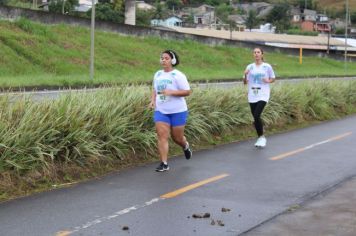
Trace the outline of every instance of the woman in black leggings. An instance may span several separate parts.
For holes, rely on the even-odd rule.
[[[253,50],[253,54],[255,62],[247,66],[244,75],[244,83],[248,85],[248,100],[254,120],[254,124],[258,137],[258,138],[255,144],[256,147],[265,147],[267,142],[267,141],[264,135],[263,124],[261,117],[261,115],[270,97],[270,88],[269,84],[275,82],[275,75],[273,70],[270,64],[264,62],[264,57],[263,59],[264,51],[260,48],[256,48]]]

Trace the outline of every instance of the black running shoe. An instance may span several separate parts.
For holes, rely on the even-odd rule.
[[[192,156],[192,151],[189,146],[187,149],[183,149],[184,153],[186,159],[189,160]]]
[[[164,164],[162,161],[160,164],[156,169],[157,172],[162,172],[170,170],[169,169],[169,168],[168,164]]]

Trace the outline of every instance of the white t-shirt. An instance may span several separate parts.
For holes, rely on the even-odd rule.
[[[164,72],[164,70],[160,70],[155,73],[153,83],[154,90],[156,94],[156,110],[164,114],[171,114],[176,113],[183,112],[188,110],[186,102],[184,97],[174,96],[167,96],[160,94],[160,91],[167,89],[172,90],[190,90],[190,87],[186,77],[183,73],[176,69],[169,72]]]
[[[268,102],[270,97],[270,87],[269,83],[264,82],[263,79],[265,78],[269,79],[271,78],[275,79],[275,75],[273,70],[270,64],[266,63],[262,63],[262,64],[258,66],[254,63],[247,65],[246,71],[247,69],[248,71],[247,77],[248,85],[248,102],[251,103],[255,103],[259,101],[264,101]]]

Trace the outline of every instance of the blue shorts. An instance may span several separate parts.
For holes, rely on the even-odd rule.
[[[158,111],[155,111],[154,114],[154,122],[163,122],[169,124],[171,127],[182,126],[186,124],[188,116],[188,111],[180,112],[181,113],[164,114]]]

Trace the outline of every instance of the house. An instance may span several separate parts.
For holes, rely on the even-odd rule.
[[[151,20],[151,26],[155,26],[172,27],[181,27],[183,22],[182,19],[176,16],[172,16],[164,20],[160,19],[155,19]]]
[[[229,20],[234,22],[236,26],[236,30],[239,31],[244,31],[246,27],[245,22],[246,21],[244,17],[240,15],[229,15],[228,18]]]
[[[245,30],[248,32],[266,33],[275,33],[276,27],[269,23],[265,23],[267,24],[260,25],[259,29],[257,29]]]
[[[79,12],[86,12],[92,8],[92,0],[79,0],[77,5],[74,7],[74,11]],[[51,2],[51,0],[42,0],[42,5],[41,3],[38,7],[43,9],[45,11],[49,11],[49,5]],[[95,0],[95,4],[99,3],[98,2],[98,0]]]
[[[207,26],[209,26],[216,21],[215,16],[215,8],[212,6],[205,4],[204,4],[200,6],[194,9],[194,8],[192,9],[194,16],[194,23],[198,25]]]
[[[313,31],[321,33],[327,33],[331,32],[331,26],[329,22],[329,18],[326,15],[322,14],[317,14],[317,12],[313,10],[297,8],[292,8],[291,11],[291,15],[292,17],[291,22],[292,24],[300,26],[301,30],[304,31]]]
[[[291,20],[292,24],[296,24],[302,21],[301,11],[300,8],[293,7],[290,11],[290,13],[292,17],[293,18]]]
[[[317,19],[317,12],[313,10],[297,8],[298,7],[295,7],[291,9],[292,23],[299,23],[305,21],[315,22]]]
[[[317,19],[317,12],[313,10],[305,9],[301,9],[301,20],[304,21],[310,21],[315,22]]]
[[[338,28],[345,28],[345,19],[336,18],[336,19],[331,20],[330,23],[333,27],[333,28],[337,29]]]
[[[316,21],[319,22],[329,22],[329,19],[326,15],[322,14],[317,14]]]
[[[207,28],[211,26],[213,24],[217,22],[217,20],[215,16],[215,7],[205,4],[195,8],[185,8],[177,14],[181,19],[185,19],[185,25],[189,25],[189,27],[198,27]],[[191,23],[186,23],[187,19],[191,19]]]
[[[329,23],[330,22],[316,22],[314,25],[314,31],[316,31],[320,33],[327,33],[331,32],[332,27],[331,26]]]
[[[215,11],[215,7],[205,4],[204,4],[200,6],[196,8],[195,7],[195,11],[198,13],[202,13],[213,12]]]
[[[77,6],[75,6],[74,11],[79,12],[86,12],[92,8],[92,0],[79,0]],[[100,1],[96,0],[95,0],[95,4],[96,4]],[[43,0],[46,1],[48,0]]]
[[[304,21],[300,23],[301,30],[304,31],[313,32],[314,30],[314,22],[310,21]]]
[[[92,8],[92,1],[90,0],[79,0],[78,3],[79,4],[75,7],[75,11],[80,12],[86,12]],[[98,0],[95,0],[95,4],[99,3],[98,2]]]
[[[349,31],[349,36],[356,38],[356,27],[351,27]]]

